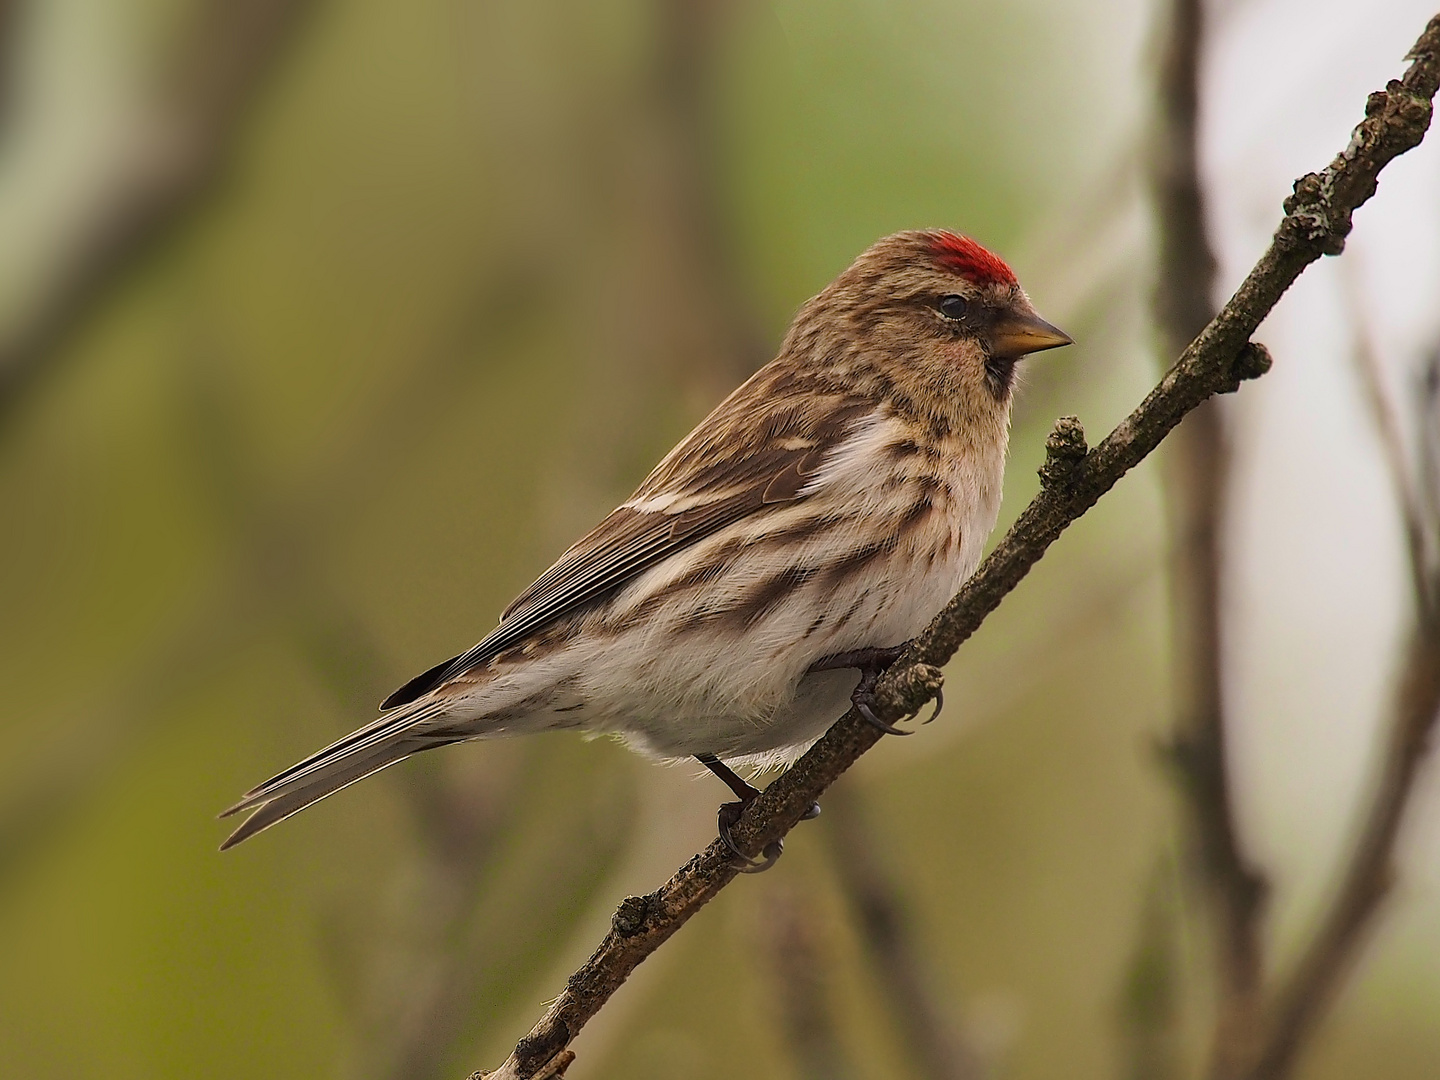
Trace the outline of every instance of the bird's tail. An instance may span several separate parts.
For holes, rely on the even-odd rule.
[[[442,709],[439,702],[426,702],[415,708],[397,710],[335,742],[246,793],[239,802],[222,813],[222,818],[249,810],[252,814],[220,845],[223,851],[339,790],[416,753],[457,740],[458,736],[446,737],[416,729]]]

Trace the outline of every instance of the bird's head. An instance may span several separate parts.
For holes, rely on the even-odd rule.
[[[970,411],[1008,410],[1016,362],[1028,354],[1072,343],[1071,337],[1038,316],[1010,268],[997,256],[969,238],[941,230],[913,230],[894,234],[877,241],[808,306],[820,322],[829,324],[821,334],[833,341],[836,335],[854,346],[853,355],[863,363],[875,365],[901,388],[923,397],[941,398]]]

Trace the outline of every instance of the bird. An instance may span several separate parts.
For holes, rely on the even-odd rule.
[[[1018,362],[1028,354],[1073,343],[1071,337],[1040,317],[1007,263],[967,235],[917,228],[880,238],[797,312],[776,356],[729,395],[660,461],[629,498],[566,551],[503,612],[497,626],[472,648],[430,668],[388,695],[377,718],[250,790],[221,816],[250,812],[221,846],[227,849],[328,796],[409,756],[453,743],[561,729],[619,737],[636,751],[661,760],[697,759],[729,785],[740,801],[720,807],[721,836],[743,861],[726,830],[757,791],[735,769],[763,770],[792,762],[865,692],[906,641],[918,634],[974,572],[998,516]]]

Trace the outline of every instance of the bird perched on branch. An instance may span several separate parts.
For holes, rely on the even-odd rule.
[[[565,553],[503,613],[499,625],[471,649],[417,676],[384,700],[381,717],[254,788],[225,814],[253,811],[223,844],[228,848],[326,796],[410,755],[454,742],[568,728],[618,735],[641,752],[667,759],[697,757],[730,785],[741,801],[722,808],[721,835],[755,791],[724,763],[765,766],[793,760],[869,688],[903,643],[924,628],[974,570],[997,518],[1016,364],[1027,354],[1072,341],[1037,315],[1007,264],[972,240],[946,231],[906,231],[879,240],[797,314],[777,357],[731,394],[656,466],[631,497]]]

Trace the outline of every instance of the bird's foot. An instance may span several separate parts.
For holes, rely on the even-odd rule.
[[[766,845],[761,854],[761,859],[752,859],[741,850],[731,836],[731,829],[738,821],[749,801],[726,802],[720,806],[718,812],[718,832],[720,840],[731,853],[739,864],[739,872],[748,874],[761,873],[771,868],[783,852],[783,840],[777,838]]]
[[[852,696],[852,702],[863,719],[886,734],[899,735],[912,735],[914,730],[901,729],[882,720],[874,713],[871,703],[873,699],[867,689],[864,693],[859,687]],[[934,699],[934,707],[929,717],[922,722],[927,725],[935,720],[940,714],[944,706],[943,691],[936,689]],[[909,719],[913,719],[913,715]]]
[[[855,667],[861,672],[861,678],[852,694],[852,702],[860,716],[867,722],[886,734],[903,736],[914,733],[881,720],[874,711],[873,690],[881,675],[897,660],[905,646],[855,650],[826,656],[810,666],[807,673]],[[936,690],[934,710],[924,723],[929,724],[939,716],[944,704],[942,692]]]
[[[783,841],[779,839],[770,842],[763,850],[760,859],[753,859],[741,851],[731,835],[731,829],[739,820],[746,806],[761,793],[712,754],[700,754],[695,757],[727,785],[737,797],[737,801],[722,804],[718,811],[718,835],[723,844],[741,862],[740,873],[760,873],[772,867],[783,852]],[[811,820],[820,814],[819,803],[813,803],[801,820]]]

